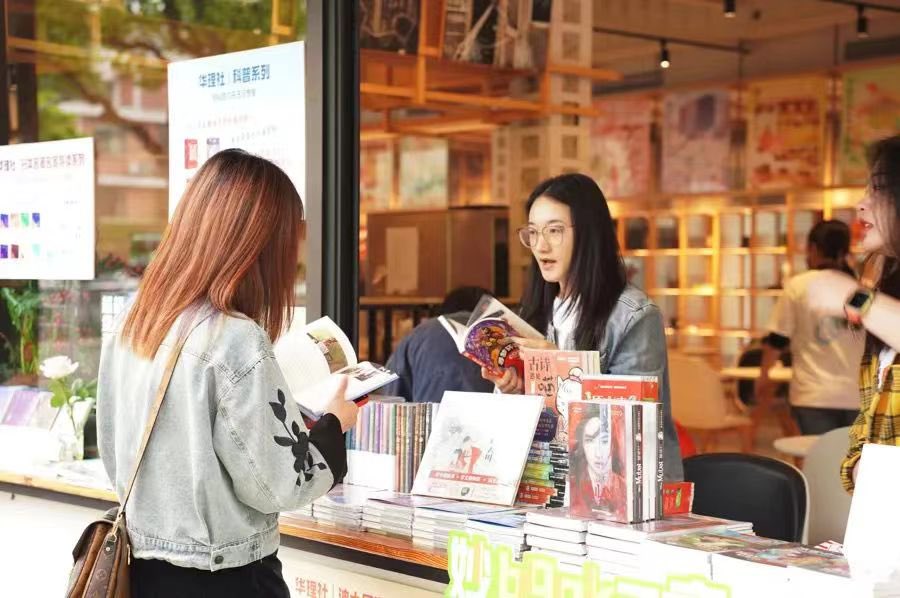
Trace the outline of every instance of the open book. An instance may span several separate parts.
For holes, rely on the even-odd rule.
[[[522,376],[524,367],[517,344],[508,342],[509,337],[517,337],[543,339],[544,336],[495,298],[484,294],[466,323],[443,315],[438,319],[454,340],[460,353],[476,363],[497,375],[501,375],[506,368],[515,367]]]
[[[347,400],[356,400],[397,379],[397,375],[381,366],[368,362],[358,362],[353,346],[340,328],[329,317],[324,317],[305,326],[291,329],[280,338],[274,348],[275,356],[286,380],[290,391],[305,417],[315,420],[322,415],[338,384],[337,375],[347,375],[349,379],[346,395]]]

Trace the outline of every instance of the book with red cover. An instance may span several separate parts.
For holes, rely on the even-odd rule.
[[[673,515],[692,513],[692,509],[694,484],[691,482],[667,482],[663,484],[663,513],[666,518]]]
[[[583,402],[577,401],[569,404],[571,431],[569,438],[570,487],[568,491],[571,511],[578,516],[612,520],[624,523],[634,523],[641,514],[636,512],[636,489],[635,482],[639,473],[636,467],[635,447],[634,404],[629,401],[601,401]]]
[[[556,439],[561,442],[565,442],[567,430],[568,402],[581,399],[582,392],[581,381],[585,375],[599,375],[601,371],[600,356],[599,351],[575,351],[523,349],[521,353],[524,364],[524,381],[525,393],[545,397],[545,407],[560,417]]]
[[[585,375],[582,379],[582,396],[584,400],[632,400],[651,401],[655,402],[659,400],[659,385],[657,376],[605,375]]]

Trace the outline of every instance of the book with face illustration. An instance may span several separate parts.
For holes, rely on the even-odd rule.
[[[454,341],[460,353],[472,361],[496,375],[501,375],[506,368],[516,368],[521,376],[523,372],[522,360],[518,346],[509,339],[516,337],[543,339],[542,335],[521,318],[495,298],[489,295],[483,295],[467,322],[440,315],[439,320]]]

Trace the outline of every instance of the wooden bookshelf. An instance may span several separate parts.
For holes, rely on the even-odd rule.
[[[733,365],[747,343],[763,334],[785,279],[805,269],[805,247],[807,234],[814,224],[823,219],[836,218],[851,224],[855,216],[855,202],[863,195],[862,187],[824,187],[771,191],[735,191],[718,194],[659,194],[610,201],[618,237],[632,282],[647,292],[663,311],[671,346],[708,356],[719,366]]]

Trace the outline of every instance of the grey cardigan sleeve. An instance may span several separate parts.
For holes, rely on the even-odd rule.
[[[346,470],[346,453],[339,423],[333,415],[326,415],[308,431],[273,356],[266,355],[239,379],[218,403],[213,439],[216,453],[232,480],[235,492],[240,501],[263,513],[273,513],[294,509],[311,502],[328,492],[343,476]]]

